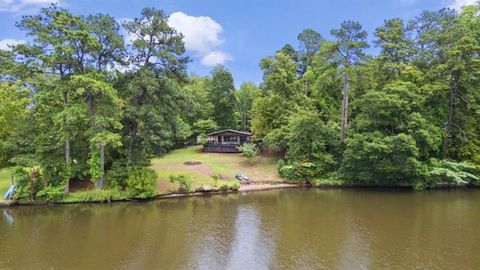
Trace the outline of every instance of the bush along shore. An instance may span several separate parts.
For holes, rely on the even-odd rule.
[[[270,183],[252,184],[241,186],[222,186],[218,188],[212,188],[207,186],[202,189],[199,189],[195,191],[187,192],[183,189],[176,193],[164,194],[159,194],[151,197],[141,198],[129,197],[127,192],[106,189],[95,191],[97,190],[78,192],[70,194],[63,197],[51,198],[51,200],[17,200],[13,199],[0,201],[0,206],[6,207],[9,206],[18,206],[23,205],[27,206],[38,205],[57,205],[83,203],[108,203],[119,202],[138,201],[136,202],[164,199],[179,198],[201,196],[223,195],[232,193],[264,191],[278,189],[305,187],[305,185],[286,183]]]
[[[293,188],[375,188],[388,189],[392,188],[396,189],[400,188],[414,191],[411,186],[407,185],[364,184],[353,183],[349,183],[339,180],[314,180],[316,181],[287,182],[250,183],[245,185],[223,186],[219,188],[213,188],[209,186],[202,186],[198,189],[194,191],[188,191],[182,186],[177,192],[162,194],[158,194],[154,196],[141,198],[129,197],[128,192],[113,189],[97,190],[92,190],[73,193],[63,197],[52,198],[44,201],[40,200],[0,200],[0,207],[46,205],[58,205],[84,203],[108,203],[133,201],[140,202],[146,202],[154,200],[192,197],[203,196],[226,195],[232,193],[247,193],[282,189]],[[460,184],[449,182],[442,182],[428,188],[431,189],[471,188],[479,188],[480,184]]]

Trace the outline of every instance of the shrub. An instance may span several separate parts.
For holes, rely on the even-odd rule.
[[[207,143],[207,135],[204,133],[200,134],[199,134],[197,138],[197,143],[201,145],[206,145]]]
[[[295,163],[291,165],[284,166],[279,170],[279,174],[284,178],[295,181],[305,181],[310,183],[315,180],[315,179],[319,173],[317,165],[313,163],[309,162],[305,162],[301,163]]]
[[[220,190],[225,192],[229,190],[229,186],[227,184],[223,184],[225,185],[220,186]]]
[[[113,188],[117,188],[122,189],[126,187],[127,185],[126,181],[128,177],[128,168],[124,162],[122,161],[114,161],[112,164],[111,170],[109,172],[107,176],[107,186]]]
[[[207,134],[213,131],[218,129],[218,125],[216,123],[213,119],[205,119],[203,120],[199,120],[193,124],[193,130],[195,134]]]
[[[237,191],[240,189],[240,185],[238,183],[234,183],[231,187],[232,190]]]
[[[218,181],[220,177],[220,175],[216,174],[217,175],[213,175],[212,177],[214,181],[214,185],[212,186],[217,187]]]
[[[282,167],[278,170],[278,171],[281,177],[287,179],[291,180],[295,178],[294,169],[292,165],[287,165]]]
[[[129,196],[135,198],[140,198],[142,199],[154,197],[156,193],[156,187],[157,175],[155,171],[147,167],[133,166],[128,168],[128,175],[126,183],[127,185],[127,191]]]
[[[170,175],[169,178],[171,183],[177,183],[180,185],[179,192],[182,193],[186,193],[190,192],[192,185],[193,181],[186,175]]]
[[[285,165],[286,167],[286,163],[283,159],[279,159],[277,162],[277,171],[280,171],[282,167],[283,168]]]
[[[255,159],[255,157],[259,154],[259,150],[257,146],[255,144],[251,143],[247,143],[237,148],[240,152],[240,156],[241,155],[251,160]]]
[[[37,193],[43,188],[43,184],[40,177],[40,173],[38,169],[34,168],[30,169],[30,171],[26,171],[25,169],[19,167],[14,170],[13,174],[17,187],[13,197],[17,200],[34,200]]]
[[[75,196],[75,197],[78,201],[85,202],[110,202],[115,199],[124,199],[126,195],[119,190],[117,189],[106,189],[104,190],[98,190],[88,191],[75,193],[71,196]]]
[[[63,200],[65,196],[64,189],[66,188],[63,186],[50,186],[50,185],[39,191],[36,195],[36,197],[42,201],[49,202],[57,202]]]
[[[476,166],[467,162],[459,162],[446,160],[442,160],[430,159],[429,162],[429,177],[430,181],[435,182],[443,181],[456,183],[457,184],[466,184],[474,182],[480,179],[475,175],[476,171]]]

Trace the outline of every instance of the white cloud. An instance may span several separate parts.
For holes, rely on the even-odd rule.
[[[38,6],[47,5],[53,3],[57,3],[61,0],[0,0],[0,12],[18,12],[26,8],[30,8]]]
[[[472,5],[476,3],[478,1],[476,0],[450,0],[447,2],[447,6],[450,8],[458,10],[461,10],[462,7],[468,5]]]
[[[219,47],[224,41],[221,36],[223,30],[222,26],[211,18],[206,16],[199,16],[197,17],[188,15],[182,12],[176,12],[169,15],[168,24],[184,35],[185,46],[187,50],[192,52],[201,58],[201,63],[206,66],[213,66],[217,64],[223,64],[227,61],[233,60],[229,54],[219,50]]]
[[[200,16],[200,17],[189,16],[181,12],[176,12],[171,14],[168,20],[168,24],[173,27],[184,35],[184,39],[187,50],[195,51],[201,53],[207,53],[216,47],[223,43],[223,41],[220,36],[223,30],[222,26],[209,17]]]
[[[15,45],[22,44],[26,42],[24,40],[6,39],[2,39],[4,40],[0,40],[0,49],[3,50],[9,50],[11,49],[10,46]]]
[[[233,60],[231,56],[227,53],[220,51],[212,51],[206,55],[201,59],[201,63],[206,66],[211,67],[212,67],[218,64],[224,64],[225,62]]]

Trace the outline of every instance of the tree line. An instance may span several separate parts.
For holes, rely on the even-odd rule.
[[[480,159],[480,4],[465,7],[460,13],[449,9],[424,12],[407,22],[399,18],[385,20],[383,25],[375,29],[373,44],[369,43],[367,33],[359,22],[346,21],[330,32],[332,39],[328,40],[312,29],[305,30],[298,36],[299,50],[287,44],[274,55],[261,60],[264,77],[259,98],[255,99],[252,110],[252,128],[257,140],[262,141],[265,147],[284,153],[285,157],[278,165],[280,173],[287,178],[308,181],[312,179],[340,179],[348,183],[361,184],[401,185],[422,189],[431,187],[440,182],[452,182],[465,185],[477,181]],[[365,52],[368,47],[375,47],[380,52],[375,57]]]
[[[131,21],[120,23],[108,14],[78,16],[54,4],[35,15],[24,16],[16,25],[29,38],[27,43],[14,46],[9,50],[0,51],[0,94],[2,101],[0,108],[0,168],[14,167],[17,186],[16,197],[24,199],[36,199],[40,195],[69,193],[69,182],[73,180],[90,180],[95,183],[97,189],[112,188],[127,189],[132,191],[131,197],[148,197],[154,195],[156,176],[149,167],[151,157],[164,155],[168,151],[194,140],[195,136],[207,133],[218,128],[235,127],[246,129],[249,124],[249,107],[259,88],[253,84],[246,83],[236,92],[231,73],[221,66],[215,68],[209,77],[188,76],[186,71],[189,60],[186,54],[182,35],[167,24],[168,17],[160,10],[146,7],[138,17]],[[125,43],[124,31],[132,42]]]
[[[0,167],[15,167],[19,198],[34,199],[51,194],[67,194],[71,180],[92,180],[98,189],[113,188],[129,191],[132,198],[154,196],[156,176],[149,167],[151,158],[200,139],[213,130],[229,128],[252,131],[257,144],[280,155],[279,174],[293,181],[314,181],[318,179],[340,179],[348,183],[403,185],[424,189],[439,182],[472,183],[477,181],[480,162],[480,5],[476,4],[457,12],[453,10],[426,11],[407,23],[399,18],[387,20],[375,30],[373,45],[359,22],[346,21],[330,32],[331,40],[309,28],[299,34],[297,47],[287,44],[271,56],[260,61],[264,79],[259,86],[247,82],[235,89],[232,74],[222,66],[215,67],[210,76],[203,77],[187,74],[188,63],[182,34],[170,27],[162,10],[146,7],[135,20],[120,23],[108,14],[79,16],[55,5],[43,9],[36,15],[23,16],[16,26],[28,37],[28,42],[0,52]],[[378,48],[378,56],[369,55],[364,51],[371,46]],[[130,42],[126,43],[122,33],[128,35]]]

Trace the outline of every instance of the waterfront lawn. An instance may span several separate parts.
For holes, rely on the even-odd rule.
[[[170,183],[169,177],[173,175],[187,175],[193,182],[191,192],[203,185],[207,185],[217,189],[225,185],[231,187],[239,184],[239,181],[234,177],[236,173],[245,173],[252,181],[259,182],[278,182],[282,181],[277,172],[276,167],[278,158],[271,156],[260,156],[250,162],[247,158],[243,157],[238,154],[218,153],[205,153],[201,151],[201,146],[188,147],[188,148],[175,150],[160,158],[156,158],[152,160],[151,167],[158,173],[157,188],[157,194],[160,195],[178,192],[179,185],[175,183]],[[126,192],[111,190],[97,191],[93,189],[92,185],[85,185],[85,187],[73,188],[71,186],[72,192],[62,201],[70,202],[107,201],[118,199],[125,199],[129,197]],[[10,173],[5,170],[0,170],[0,191],[3,199],[3,193],[7,190],[10,185]],[[184,165],[188,161],[200,161],[201,165]],[[220,177],[215,186],[214,174]]]
[[[169,176],[183,174],[188,175],[193,181],[192,189],[196,189],[202,185],[214,186],[214,180],[211,176],[220,175],[217,186],[227,185],[231,186],[239,183],[234,177],[236,173],[245,173],[252,180],[258,182],[276,182],[281,181],[276,169],[278,158],[270,156],[259,156],[252,163],[246,158],[234,153],[205,153],[201,151],[202,146],[187,147],[189,148],[175,150],[163,157],[153,159],[151,167],[158,173],[158,190],[159,194],[170,193],[177,190],[178,186],[169,182]],[[188,161],[200,161],[201,165],[184,165]]]

